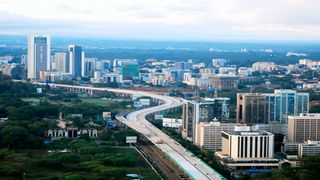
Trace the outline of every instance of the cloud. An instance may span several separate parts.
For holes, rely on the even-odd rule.
[[[32,32],[43,32],[61,35],[77,35],[100,36],[111,38],[140,38],[196,40],[235,39],[277,39],[320,40],[320,20],[318,0],[271,0],[267,1],[247,0],[140,0],[107,0],[109,1],[97,0],[57,0],[53,1],[49,0],[0,0],[0,33],[11,33],[24,34]]]

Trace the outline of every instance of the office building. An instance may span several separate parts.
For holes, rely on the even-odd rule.
[[[43,82],[55,82],[68,81],[72,80],[73,77],[72,76],[70,73],[65,73],[58,71],[60,72],[54,71],[40,71],[40,75],[39,80]]]
[[[304,144],[299,144],[298,147],[298,154],[299,158],[303,158],[305,156],[314,156],[320,153],[320,141],[311,141],[309,140],[303,143]]]
[[[183,120],[182,133],[183,137],[189,140],[194,142],[196,137],[196,130],[197,132],[196,126],[201,122],[210,122],[214,120],[224,121],[228,121],[229,115],[229,111],[228,100],[222,98],[220,99],[216,98],[218,99],[213,99],[201,101],[202,102],[190,101],[186,102],[183,106]]]
[[[246,77],[251,76],[253,71],[252,68],[242,67],[241,66],[238,70],[238,75],[241,77]]]
[[[68,56],[66,52],[56,52],[54,56],[55,66],[55,70],[63,73],[69,73],[70,68],[69,65],[69,61]]]
[[[197,135],[194,143],[198,146],[203,149],[215,151],[221,150],[221,135],[222,131],[229,132],[233,131],[236,125],[235,123],[222,123],[218,121],[213,121],[211,122],[202,122],[197,125]]]
[[[281,123],[283,124],[287,123],[287,117],[290,115],[298,115],[302,113],[308,113],[309,111],[309,94],[307,93],[297,93],[296,91],[292,90],[275,90],[273,94],[264,94],[266,95],[267,117],[267,121],[270,122],[276,121]]]
[[[69,49],[68,54],[69,52],[69,73],[71,73],[74,79],[75,78],[80,78],[83,70],[84,62],[84,53],[81,46],[73,45],[69,45]]]
[[[266,96],[262,94],[254,93],[238,93],[237,96],[237,123],[252,124],[264,124],[268,123],[268,122],[266,118]]]
[[[304,65],[310,68],[319,68],[320,66],[320,61],[315,61],[307,59],[300,59],[299,62],[300,65]]]
[[[232,169],[260,169],[279,168],[279,160],[273,158],[274,152],[274,135],[266,131],[253,130],[248,126],[236,126],[234,131],[230,132],[222,132],[222,151],[216,153],[221,159],[223,163]]]
[[[225,74],[231,76],[235,76],[237,73],[237,69],[234,67],[219,67],[218,72],[219,70],[219,74]]]
[[[309,140],[316,141],[320,141],[320,113],[316,113],[318,114],[302,114],[298,116],[288,116],[288,140],[291,142],[303,142]]]
[[[253,64],[252,67],[253,71],[259,71],[264,72],[262,71],[268,72],[272,71],[276,69],[276,65],[272,62],[257,62]]]
[[[267,93],[263,94],[253,93],[237,93],[237,123],[247,123],[251,124],[264,123],[268,123],[277,122],[281,124],[287,124],[287,117],[290,115],[298,115],[301,113],[308,113],[309,109],[309,93],[298,93],[293,90],[279,90],[275,90],[274,93]]]
[[[82,73],[81,77],[90,78],[94,77],[95,65],[97,61],[97,58],[85,58],[84,63],[82,69]]]
[[[221,74],[222,75],[214,75],[210,77],[211,82],[215,89],[220,91],[223,90],[231,90],[238,89],[239,80],[239,76],[233,76]]]
[[[212,66],[215,67],[222,67],[226,65],[227,61],[226,59],[212,59]]]
[[[50,70],[50,37],[48,36],[44,36],[30,35],[28,41],[28,76],[26,76],[30,79],[35,80],[39,79],[40,74],[40,71],[43,71]]]
[[[174,65],[175,68],[178,69],[184,70],[188,70],[192,69],[192,63],[190,62],[175,62]]]
[[[121,66],[121,73],[123,77],[123,79],[126,79],[131,80],[137,78],[139,76],[138,65],[136,62],[125,62],[127,63],[122,63]]]

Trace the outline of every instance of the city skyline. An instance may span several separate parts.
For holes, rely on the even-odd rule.
[[[113,38],[118,39],[175,40],[194,40],[198,41],[207,40],[314,40],[320,40],[320,23],[317,13],[320,9],[316,5],[316,0],[302,1],[285,0],[280,2],[276,1],[270,1],[264,4],[250,0],[238,1],[207,0],[183,2],[179,0],[169,1],[168,0],[160,1],[156,0],[151,2],[145,0],[133,1],[101,1],[97,0],[93,2],[85,0],[79,1],[75,3],[71,2],[67,4],[63,1],[41,1],[37,0],[27,1],[13,0],[15,1],[1,0],[0,13],[1,16],[0,21],[3,25],[0,29],[0,34],[15,34],[22,35],[36,33],[58,35],[64,35]]]

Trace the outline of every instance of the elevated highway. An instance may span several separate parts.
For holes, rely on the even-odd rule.
[[[131,94],[129,95],[137,94],[150,97],[156,99],[163,101],[160,105],[152,107],[139,110],[128,114],[127,116],[121,115],[116,116],[117,119],[131,128],[139,132],[144,135],[152,142],[193,179],[201,180],[214,179],[225,179],[222,176],[182,146],[176,141],[146,120],[146,116],[149,114],[158,112],[166,110],[180,106],[183,104],[184,100],[180,98],[166,96],[155,94],[150,92],[138,91],[123,89],[106,88],[102,88],[83,86],[77,86],[57,84],[50,84],[51,87],[64,88],[71,90],[83,90],[87,92],[92,91],[106,91],[124,94]],[[40,85],[46,85],[43,83],[33,83]]]

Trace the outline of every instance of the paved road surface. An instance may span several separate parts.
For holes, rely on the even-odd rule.
[[[133,129],[143,134],[169,157],[173,161],[182,169],[193,179],[201,180],[212,179],[224,179],[223,177],[205,163],[195,156],[166,134],[154,126],[149,122],[145,118],[148,114],[157,112],[183,105],[184,100],[179,98],[160,95],[149,92],[138,91],[122,89],[105,88],[101,88],[82,86],[77,86],[57,84],[51,84],[52,87],[60,87],[81,89],[85,90],[108,91],[117,93],[134,94],[138,94],[162,100],[163,102],[161,105],[140,110],[131,113],[126,116],[128,117],[121,116],[117,116],[118,120],[122,122]],[[36,83],[34,84],[44,85],[44,83]]]

